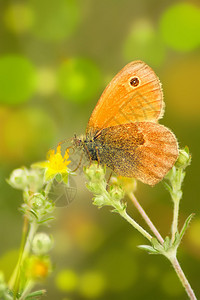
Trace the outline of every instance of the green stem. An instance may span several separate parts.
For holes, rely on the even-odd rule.
[[[104,186],[103,186],[102,190],[104,190],[104,196],[108,203],[113,206],[120,215],[127,221],[137,230],[146,238],[151,242],[152,238],[152,236],[145,230],[134,220],[127,214],[125,210],[121,208],[121,204],[120,206],[119,203],[116,202],[111,200],[109,194]]]
[[[44,188],[45,196],[48,196],[50,190],[53,182],[51,179],[46,185],[45,190]]]
[[[176,233],[178,230],[178,221],[179,211],[179,207],[180,199],[176,198],[175,200],[173,196],[172,198],[173,198],[174,207],[173,214],[172,229],[172,234],[171,243],[172,245],[175,240],[176,234]]]
[[[22,238],[20,248],[19,256],[17,264],[15,269],[13,273],[9,282],[9,288],[12,289],[13,289],[13,298],[14,300],[16,299],[19,287],[20,271],[22,265],[22,261],[23,255],[26,239],[29,224],[28,223],[28,218],[25,214],[24,218],[24,222],[22,232]]]
[[[38,225],[38,224],[34,223],[36,222],[30,223],[30,226],[28,234],[27,235],[28,227],[28,219],[26,215],[24,218],[23,232],[22,235],[22,239],[20,249],[19,258],[15,269],[11,278],[9,282],[9,287],[12,291],[13,288],[13,299],[16,300],[17,294],[19,290],[20,283],[20,279],[21,267],[23,264],[24,260],[30,251],[32,241],[36,231],[37,231]]]
[[[20,298],[18,299],[20,300],[24,300],[26,296],[30,293],[34,285],[34,283],[31,279],[27,284]]]
[[[127,211],[122,210],[124,211],[119,211],[119,214],[127,221],[137,230],[146,238],[151,242],[152,238],[152,236],[146,231],[136,222],[125,212]]]
[[[176,272],[176,273],[182,284],[185,289],[186,292],[188,296],[191,300],[197,300],[196,296],[195,296],[194,292],[191,287],[181,267],[176,257],[176,256],[170,259],[169,257],[169,259],[171,262],[173,267]]]
[[[30,227],[28,235],[26,241],[24,249],[23,258],[24,259],[30,251],[31,246],[32,242],[32,241],[37,230],[39,225],[35,222],[31,222],[33,223],[30,223]]]
[[[133,193],[134,192],[130,192],[128,195],[131,200],[136,208],[139,212],[147,224],[158,240],[162,245],[164,242],[164,241],[162,237],[155,226],[150,219],[142,207]]]

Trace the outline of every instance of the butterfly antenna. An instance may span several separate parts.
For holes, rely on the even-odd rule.
[[[60,145],[68,142],[71,141],[71,138],[67,138],[69,139],[64,139],[58,143]]]
[[[70,146],[65,149],[68,150],[69,150],[69,153],[71,148],[72,150],[72,154],[71,152],[70,155],[74,154],[75,151],[74,146]]]

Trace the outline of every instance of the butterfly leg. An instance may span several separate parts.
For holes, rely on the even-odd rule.
[[[87,146],[84,142],[83,145],[83,146],[85,150],[87,153],[89,160],[90,161],[89,166],[91,166],[92,160],[92,158]]]
[[[71,171],[73,172],[77,171],[81,165],[82,160],[84,152],[83,154],[82,152],[80,159],[80,160],[76,168],[73,170]]]
[[[107,184],[106,189],[108,192],[109,183],[112,176],[113,172],[111,171],[109,176],[107,180]]]
[[[98,149],[99,148],[95,147],[97,158],[98,164],[98,168],[100,164],[100,159]]]

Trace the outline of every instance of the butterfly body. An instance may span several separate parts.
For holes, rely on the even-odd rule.
[[[141,61],[137,61],[129,64],[122,69],[114,78],[105,90],[95,108],[88,123],[86,131],[86,136],[79,138],[74,138],[74,144],[83,149],[90,161],[98,161],[99,163],[107,166],[117,174],[126,177],[134,177],[147,184],[153,185],[159,182],[171,168],[177,159],[178,153],[178,146],[177,141],[173,133],[166,127],[157,123],[158,119],[162,117],[164,106],[162,90],[159,80],[151,68]]]

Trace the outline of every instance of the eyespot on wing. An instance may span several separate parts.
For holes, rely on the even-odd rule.
[[[89,120],[86,132],[93,130],[100,130],[107,127],[116,126],[120,124],[124,124],[145,121],[156,121],[162,117],[164,110],[163,94],[159,79],[151,68],[142,61],[133,61],[127,65],[116,75],[105,89],[96,106]]]

